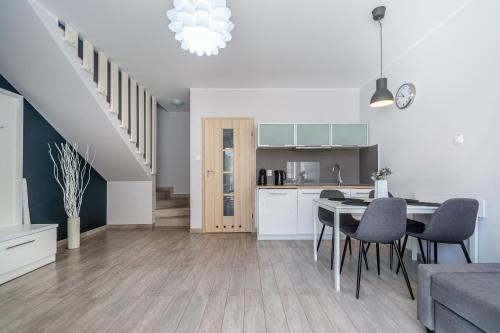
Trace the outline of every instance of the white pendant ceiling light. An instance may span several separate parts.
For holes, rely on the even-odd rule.
[[[181,42],[182,49],[195,53],[199,56],[205,55],[217,55],[220,48],[225,48],[227,43],[232,38],[230,33],[235,26],[229,19],[231,15],[231,11],[227,8],[225,0],[174,0],[174,8],[167,11],[166,15],[170,20],[169,29],[175,33],[175,39]]]

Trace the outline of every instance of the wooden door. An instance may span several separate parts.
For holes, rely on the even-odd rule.
[[[254,200],[255,157],[254,138],[254,118],[203,118],[203,232],[252,232],[254,228],[253,222]]]

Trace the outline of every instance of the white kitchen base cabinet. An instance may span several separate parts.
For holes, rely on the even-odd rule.
[[[297,189],[298,197],[298,208],[297,215],[298,213],[297,228],[297,238],[304,239],[308,239],[312,237],[313,231],[312,217],[313,211],[313,200],[320,197],[321,189]],[[332,231],[332,227],[326,227],[324,234],[325,238],[331,238]],[[317,225],[317,230],[321,230],[323,225],[319,222]]]
[[[313,239],[313,200],[319,198],[321,191],[327,188],[296,188],[292,189],[288,188],[274,188],[272,189],[259,189],[257,192],[258,199],[257,216],[258,240],[282,240]],[[368,198],[371,189],[363,188],[336,188],[334,189],[342,191],[346,198]],[[332,228],[327,226],[323,236],[324,239],[331,239]],[[317,229],[319,233],[323,225],[318,222]]]
[[[57,224],[49,225],[22,225],[0,228],[0,284],[4,283],[38,268],[55,261],[55,256],[57,248]]]
[[[277,239],[275,237],[281,235],[292,235],[297,233],[297,189],[270,189],[268,190],[259,190],[259,234],[263,237],[270,236],[270,239]]]

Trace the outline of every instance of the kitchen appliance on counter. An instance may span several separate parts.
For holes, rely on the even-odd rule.
[[[265,169],[260,169],[259,172],[258,181],[258,185],[262,186],[263,185],[267,185],[267,170]]]
[[[284,181],[287,179],[286,174],[286,172],[282,170],[275,170],[274,173],[274,184],[277,185],[284,185]]]

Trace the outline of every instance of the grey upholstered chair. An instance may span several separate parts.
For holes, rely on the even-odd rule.
[[[334,228],[334,213],[323,208],[319,207],[318,212],[318,217],[319,221],[323,224],[317,246],[317,252],[319,249],[324,232],[326,226]],[[320,198],[328,198],[345,199],[344,195],[341,191],[337,190],[322,190],[320,194]],[[360,222],[353,218],[351,214],[340,214],[340,226],[345,225],[356,225]],[[334,243],[333,245],[334,240],[332,236],[331,259],[331,269],[333,269]],[[349,249],[352,254],[351,246],[349,240]]]
[[[424,263],[431,263],[430,252],[431,243],[434,243],[434,262],[438,263],[437,252],[437,243],[460,244],[467,262],[471,263],[470,257],[464,244],[464,240],[468,239],[474,232],[479,205],[478,201],[474,199],[460,198],[454,198],[446,201],[435,211],[427,225],[420,223],[407,229],[403,243],[401,252],[404,253],[408,236],[417,237],[421,253]],[[427,240],[427,259],[425,256],[421,240]],[[399,271],[399,265],[397,271]]]
[[[357,279],[356,298],[359,298],[359,294],[362,264],[364,248],[364,243],[375,243],[377,250],[377,261],[379,261],[379,244],[390,244],[396,254],[401,265],[404,276],[411,298],[414,299],[412,290],[407,273],[401,258],[397,243],[397,240],[402,238],[406,230],[406,201],[401,198],[380,198],[372,201],[365,211],[358,225],[340,225],[341,232],[345,234],[347,238],[359,239],[359,250]],[[347,240],[344,246],[341,264],[341,270],[344,262],[347,245]]]
[[[417,221],[413,220],[412,220],[407,218],[407,230],[418,228],[417,229],[423,224]],[[393,265],[393,255],[394,251],[391,245],[390,252],[390,260],[389,262],[390,268],[392,271]],[[369,193],[369,198],[374,198],[375,192],[375,190],[371,190]],[[388,192],[388,196],[392,199],[393,195],[391,192]],[[401,242],[402,241],[398,240],[398,248],[401,248]],[[368,252],[370,244],[367,244],[367,247],[365,251]],[[404,250],[400,253],[404,254]],[[378,270],[380,270],[379,265],[378,266]]]

